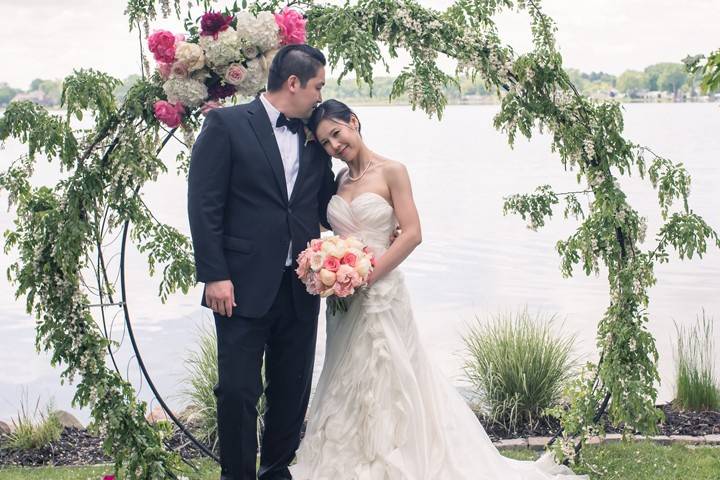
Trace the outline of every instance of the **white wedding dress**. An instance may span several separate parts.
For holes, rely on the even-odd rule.
[[[432,364],[420,342],[402,272],[396,269],[365,291],[353,296],[347,312],[327,316],[327,339],[324,365],[310,410],[306,434],[297,453],[297,463],[290,468],[294,480],[501,480],[582,479],[565,467],[556,464],[548,453],[535,462],[511,460],[500,454],[463,398]],[[357,237],[381,256],[387,248],[396,223],[393,209],[382,196],[366,191],[349,204],[336,194],[328,205],[328,218],[336,234]]]

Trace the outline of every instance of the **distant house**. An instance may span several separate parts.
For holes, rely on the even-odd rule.
[[[53,102],[46,95],[42,90],[33,90],[35,91],[18,93],[18,94],[14,96],[11,102],[18,101],[31,101],[38,104],[43,105],[50,106]]]

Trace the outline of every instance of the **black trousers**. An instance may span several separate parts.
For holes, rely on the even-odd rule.
[[[300,432],[310,396],[317,332],[317,315],[310,318],[299,318],[293,303],[292,282],[298,281],[293,271],[286,268],[281,285],[270,311],[263,318],[225,317],[214,315],[217,333],[219,382],[215,390],[217,401],[219,442],[222,478],[237,480],[255,480],[257,447],[257,404],[263,388],[261,374],[262,360],[265,353],[266,408],[262,441],[260,467],[256,477],[262,480],[292,479],[288,468],[300,443]]]

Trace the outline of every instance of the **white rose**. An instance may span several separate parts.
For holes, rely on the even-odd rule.
[[[363,278],[367,276],[370,270],[371,266],[369,259],[365,258],[360,258],[357,262],[355,268],[359,275]]]
[[[317,272],[322,266],[324,262],[325,256],[322,252],[315,252],[311,255],[310,260],[310,266],[312,270]]]
[[[203,68],[205,64],[205,56],[201,47],[197,44],[181,41],[176,44],[176,52],[175,57],[177,62],[181,62],[187,69],[190,72]]]

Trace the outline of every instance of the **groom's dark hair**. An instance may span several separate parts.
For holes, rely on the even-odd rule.
[[[276,54],[269,69],[267,85],[267,90],[271,92],[280,90],[285,81],[292,75],[297,76],[300,81],[301,86],[304,88],[309,80],[315,76],[320,68],[326,65],[326,60],[324,55],[320,50],[305,44],[295,44],[282,47]]]

